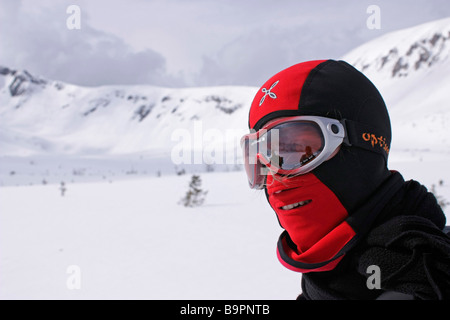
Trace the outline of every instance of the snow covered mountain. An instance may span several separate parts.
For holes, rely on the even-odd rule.
[[[122,154],[160,150],[165,152],[170,151],[170,147],[191,138],[192,149],[196,145],[208,146],[208,134],[214,135],[211,130],[218,130],[215,136],[222,135],[223,139],[238,135],[246,130],[248,107],[256,89],[245,87],[220,87],[181,89],[171,89],[148,86],[119,86],[81,87],[60,82],[47,80],[33,75],[26,71],[18,71],[0,66],[0,114],[2,129],[0,136],[0,154],[16,156],[38,154]],[[190,133],[191,137],[181,137],[184,133]],[[177,130],[179,135],[172,136]]]
[[[432,150],[436,152],[450,152],[449,128],[450,120],[450,17],[406,29],[390,33],[364,44],[348,53],[343,58],[361,71],[372,80],[381,92],[389,109],[393,126],[393,146],[390,150]]]
[[[231,163],[240,157],[238,139],[247,129],[248,108],[258,88],[252,87],[212,87],[175,89],[147,86],[116,86],[82,87],[41,78],[26,71],[13,70],[0,66],[0,157],[13,158],[14,166],[22,159],[44,155],[70,158],[100,156],[104,160],[119,156],[156,157],[173,160],[173,151],[185,160],[205,162],[205,152],[213,155],[215,163],[225,163],[231,154]],[[353,50],[342,58],[366,74],[378,87],[387,103],[393,126],[393,143],[391,147],[391,158],[399,153],[418,154],[428,151],[450,154],[449,129],[450,117],[450,18],[386,34]],[[4,169],[0,168],[0,176],[17,170],[6,165],[3,158]],[[183,156],[183,150],[199,150],[200,157],[194,152]]]

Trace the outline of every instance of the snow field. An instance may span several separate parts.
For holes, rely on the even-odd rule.
[[[208,191],[204,206],[187,209],[176,202],[186,193],[191,174],[164,176],[133,176],[110,182],[101,180],[85,183],[66,184],[67,190],[63,198],[58,184],[0,187],[0,299],[294,299],[300,292],[300,274],[285,269],[276,259],[276,242],[281,231],[274,213],[267,203],[263,192],[248,189],[244,171],[200,173],[203,189]],[[446,200],[450,200],[450,171],[446,168],[450,157],[440,154],[427,153],[419,155],[395,153],[391,155],[390,168],[401,172],[406,179],[415,179],[430,188],[434,183],[436,192]],[[69,289],[67,283],[72,275],[68,271],[69,266],[78,266],[80,271],[80,289]],[[449,219],[449,206],[446,210]]]
[[[206,203],[200,208],[186,208],[176,204],[186,191],[190,175],[140,179],[109,183],[97,182],[68,185],[66,195],[62,197],[57,185],[0,188],[0,298],[5,299],[294,299],[300,291],[300,276],[283,268],[276,258],[275,250],[277,237],[281,231],[274,214],[268,206],[263,193],[249,190],[243,172],[201,174],[204,189],[208,191]],[[80,267],[80,289],[70,290],[66,283],[70,277],[66,270],[73,265]]]

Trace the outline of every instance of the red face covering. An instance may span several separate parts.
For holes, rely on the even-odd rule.
[[[306,266],[319,264],[333,259],[344,246],[349,241],[354,237],[355,232],[345,221],[348,215],[347,211],[332,191],[312,173],[289,178],[281,177],[274,179],[272,175],[267,175],[267,191],[269,203],[276,213],[281,225],[287,232],[291,241],[284,239],[283,246],[284,255],[295,261],[302,263]],[[342,257],[318,268],[314,267],[297,268],[280,258],[280,252],[277,253],[281,263],[289,269],[302,272],[319,271],[327,271],[333,269]],[[291,208],[292,205],[300,203],[297,207]]]

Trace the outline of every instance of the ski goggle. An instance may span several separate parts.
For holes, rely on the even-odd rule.
[[[328,159],[342,143],[347,135],[344,126],[339,120],[329,118],[313,116],[294,116],[296,117],[281,118],[268,123],[258,131],[245,135],[241,139],[241,146],[243,150],[244,163],[250,187],[254,189],[260,189],[264,188],[265,177],[270,173],[277,173],[283,175],[299,175],[308,173]]]

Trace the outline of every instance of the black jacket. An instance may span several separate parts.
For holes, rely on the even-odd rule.
[[[445,217],[434,195],[428,192],[425,187],[415,181],[408,181],[394,194],[389,202],[380,212],[377,219],[370,230],[344,258],[334,270],[326,272],[306,273],[302,275],[302,293],[297,299],[315,300],[368,299],[419,299],[423,300],[434,299],[450,299],[450,237],[443,230],[445,226]],[[381,283],[381,289],[369,289],[367,283],[372,273],[367,270],[371,266],[379,267]]]

